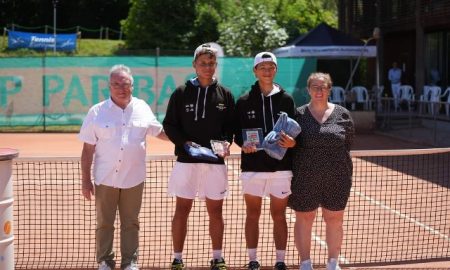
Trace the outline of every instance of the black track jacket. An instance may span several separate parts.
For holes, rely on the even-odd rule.
[[[272,130],[274,125],[278,119],[281,111],[286,112],[290,118],[294,118],[295,106],[293,98],[280,87],[280,92],[270,96],[264,97],[261,92],[257,81],[251,88],[250,92],[240,97],[236,104],[234,126],[234,130],[235,134],[234,141],[241,147],[243,143],[242,129],[247,128],[262,128],[264,137]],[[260,150],[255,153],[246,154],[241,151],[241,170],[244,172],[248,171],[255,172],[271,172],[287,170],[292,170],[291,157],[291,151],[289,148],[284,158],[280,161],[267,155],[264,150]],[[265,112],[265,117],[263,112]]]
[[[224,164],[224,160],[220,157],[218,162],[213,162],[200,160],[190,157],[184,149],[184,145],[187,141],[191,141],[211,149],[210,140],[225,140],[232,143],[233,133],[233,127],[232,123],[235,104],[233,95],[230,90],[219,84],[216,80],[206,88],[202,88],[199,84],[197,79],[188,80],[184,85],[177,87],[170,97],[165,117],[163,121],[163,127],[165,132],[169,138],[175,145],[175,155],[178,156],[177,161],[187,163],[203,163]]]

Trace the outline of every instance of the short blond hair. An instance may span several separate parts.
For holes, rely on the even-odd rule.
[[[315,73],[311,73],[307,80],[307,86],[309,89],[311,81],[312,80],[322,80],[326,83],[329,88],[331,88],[333,83],[331,77],[328,73],[316,72]]]

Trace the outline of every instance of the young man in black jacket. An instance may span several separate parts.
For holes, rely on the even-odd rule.
[[[227,170],[223,158],[229,154],[229,147],[232,142],[233,134],[233,126],[234,98],[229,90],[220,84],[214,76],[217,65],[217,50],[209,44],[202,44],[195,50],[193,64],[197,76],[176,89],[170,97],[163,125],[165,131],[170,140],[175,144],[175,152],[177,160],[174,166],[169,180],[168,189],[169,194],[176,196],[176,207],[172,222],[172,232],[174,255],[172,270],[184,269],[184,264],[182,258],[182,254],[187,231],[188,217],[194,200],[197,195],[201,199],[205,199],[209,218],[209,232],[212,243],[212,252],[211,269],[218,269],[222,270],[226,268],[225,262],[222,256],[222,249],[224,225],[222,213],[223,200],[228,192]],[[216,161],[198,159],[190,155],[186,149],[190,146],[200,145],[211,149],[211,140],[223,141],[225,146],[224,152]]]
[[[293,119],[295,108],[293,98],[283,90],[281,86],[273,82],[278,68],[276,56],[269,52],[261,52],[255,56],[253,71],[258,79],[249,92],[240,97],[236,104],[235,117],[235,141],[241,148],[241,181],[246,207],[245,233],[249,259],[248,270],[256,270],[260,268],[257,256],[257,250],[259,234],[259,221],[261,210],[262,198],[270,196],[270,211],[274,223],[273,232],[276,249],[276,258],[275,269],[283,270],[287,268],[284,262],[288,233],[285,214],[288,198],[291,193],[290,184],[292,176],[290,151],[289,150],[281,161],[271,157],[262,150],[258,149],[257,145],[243,142],[243,129],[262,129],[263,138],[272,130],[281,112],[285,112]],[[278,143],[281,147],[290,148],[295,146],[295,139],[282,132]]]

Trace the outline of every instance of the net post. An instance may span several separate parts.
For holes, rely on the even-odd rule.
[[[9,270],[14,270],[14,245],[13,222],[13,203],[14,199],[13,194],[12,167],[12,160],[18,156],[18,151],[14,149],[4,148],[0,148],[0,223],[1,227],[0,234],[0,254],[2,258],[0,261],[0,269]]]

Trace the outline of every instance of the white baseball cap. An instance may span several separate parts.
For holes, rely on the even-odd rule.
[[[269,52],[261,52],[257,54],[254,59],[254,67],[255,67],[259,64],[263,62],[271,62],[277,65],[277,61],[276,57],[273,53]]]
[[[217,56],[217,54],[218,50],[211,45],[212,44],[206,43],[197,47],[194,53],[194,62],[198,56],[204,54],[209,53],[215,55],[213,56]]]

